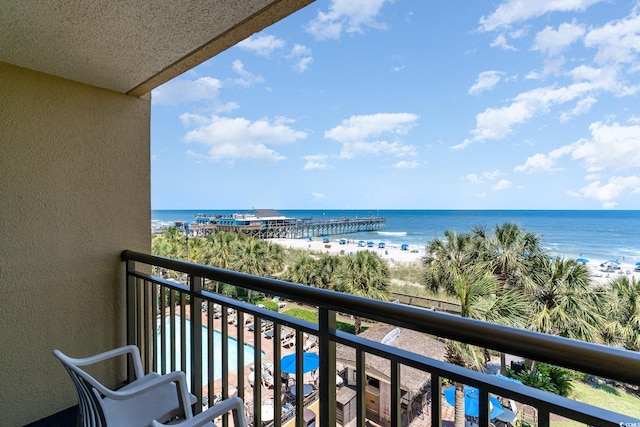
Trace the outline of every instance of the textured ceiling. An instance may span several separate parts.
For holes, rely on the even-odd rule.
[[[123,93],[141,96],[154,88],[312,2],[314,0],[208,0],[176,1],[164,0],[26,0],[20,1],[0,0],[0,61]]]

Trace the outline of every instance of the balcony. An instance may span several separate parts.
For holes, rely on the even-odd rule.
[[[616,413],[445,362],[437,347],[443,339],[450,339],[634,385],[640,385],[640,357],[638,353],[466,319],[453,315],[397,304],[365,299],[353,296],[125,250],[121,255],[126,265],[127,287],[127,341],[140,347],[146,370],[161,372],[179,369],[187,372],[193,394],[206,405],[235,394],[245,399],[246,413],[254,426],[271,425],[364,425],[367,420],[372,425],[443,425],[443,420],[453,422],[453,409],[443,397],[444,379],[478,388],[479,403],[478,426],[491,426],[490,402],[496,395],[504,402],[515,402],[514,409],[531,424],[548,427],[557,416],[588,425],[640,425],[640,420]],[[315,308],[318,316],[318,324],[301,320],[204,290],[205,286],[214,289],[216,283],[230,284]],[[357,316],[379,322],[386,328],[382,340],[372,332],[356,336],[336,329],[338,314]],[[432,353],[392,345],[394,339],[409,336],[423,350],[428,346]],[[183,275],[186,283],[178,283],[148,272],[171,271]],[[288,376],[281,360],[289,353],[295,360],[295,368]],[[305,351],[319,355],[317,370],[304,361]]]

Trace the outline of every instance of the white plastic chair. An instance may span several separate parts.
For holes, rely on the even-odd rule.
[[[233,416],[233,423],[234,427],[246,427],[246,421],[244,413],[244,405],[242,400],[238,397],[231,397],[211,407],[207,410],[187,420],[185,420],[179,423],[180,427],[198,427],[211,426],[215,427],[214,420],[227,412],[231,411]],[[151,427],[163,427],[163,424],[155,420],[151,423]]]
[[[57,349],[52,352],[63,364],[75,384],[79,403],[78,426],[91,427],[148,427],[153,420],[168,421],[178,417],[187,419],[193,417],[191,405],[196,402],[196,398],[188,392],[185,374],[181,370],[162,375],[155,373],[144,375],[139,351],[136,346],[129,345],[84,358],[70,358]],[[103,385],[81,368],[116,357],[130,355],[136,377],[132,382],[117,390],[113,390]]]

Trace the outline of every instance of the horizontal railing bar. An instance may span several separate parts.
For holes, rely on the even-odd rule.
[[[504,397],[511,398],[519,402],[542,408],[547,408],[550,412],[586,423],[608,423],[614,420],[613,424],[617,425],[621,422],[629,422],[636,421],[636,418],[629,417],[601,408],[579,402],[520,384],[512,383],[493,376],[407,351],[396,347],[389,346],[361,337],[338,331],[336,336],[332,336],[335,341],[366,353],[376,355],[403,365],[409,366],[449,380],[482,389],[487,389],[490,393],[494,393]],[[554,402],[548,401],[551,396]]]
[[[380,321],[442,337],[568,368],[624,382],[640,384],[640,353],[504,326],[398,304],[393,304],[267,278],[255,276],[137,252],[126,250],[122,252],[123,260],[140,262],[247,288],[313,305]]]

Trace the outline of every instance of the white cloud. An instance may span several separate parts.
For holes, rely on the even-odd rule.
[[[640,15],[636,15],[635,11],[631,16],[589,31],[585,38],[585,45],[588,47],[593,47],[597,48],[595,59],[599,64],[610,63],[624,63],[635,62],[639,59],[637,57],[640,50]]]
[[[603,0],[537,0],[533,1],[527,0],[506,0],[500,4],[496,10],[487,17],[483,16],[480,20],[479,31],[492,31],[498,28],[505,28],[511,26],[512,24],[521,22],[553,12],[583,11],[592,5]]]
[[[239,60],[235,60],[232,64],[232,68],[240,77],[233,79],[233,82],[238,85],[244,87],[250,87],[257,83],[261,83],[264,82],[264,78],[259,75],[255,75],[248,71],[244,68],[244,64]]]
[[[416,148],[410,145],[404,145],[397,142],[379,141],[370,142],[359,141],[355,142],[343,142],[342,149],[340,155],[341,158],[348,159],[364,155],[376,155],[389,154],[398,157],[414,156],[417,154],[415,149]]]
[[[312,198],[314,202],[318,202],[326,200],[326,195],[317,192],[313,192],[312,194]]]
[[[330,169],[334,168],[328,163],[328,156],[321,154],[319,155],[309,155],[302,157],[306,162],[302,169],[305,170],[326,169]]]
[[[157,88],[152,91],[152,101],[154,105],[177,105],[183,102],[190,102],[202,100],[207,100],[211,101],[216,99],[222,86],[220,80],[210,77],[203,77],[196,80],[187,80],[175,79],[168,82]]]
[[[196,125],[195,129],[189,130],[185,136],[185,141],[202,144],[208,148],[210,160],[217,161],[223,159],[233,160],[238,159],[253,159],[263,162],[269,163],[285,159],[286,158],[267,146],[291,143],[306,138],[306,133],[296,130],[289,126],[291,120],[283,118],[278,118],[270,122],[266,118],[252,122],[244,118],[228,118],[217,116],[208,117],[191,114],[184,114],[180,117],[186,125]]]
[[[278,38],[272,35],[262,35],[260,36],[254,35],[237,44],[237,46],[261,56],[268,57],[276,50],[284,48],[285,44],[284,40]]]
[[[547,154],[539,153],[529,157],[523,165],[519,165],[514,168],[514,171],[519,172],[537,174],[551,174],[564,169],[556,167],[557,160],[562,157],[571,153],[575,149],[576,143],[573,144],[565,145],[553,150]]]
[[[481,72],[478,76],[475,84],[469,88],[468,93],[471,95],[477,95],[483,92],[493,89],[500,81],[504,73],[499,71],[492,71],[485,71]]]
[[[487,171],[483,172],[483,177],[490,180],[495,180],[495,179],[504,174],[499,170],[495,170],[493,171]]]
[[[397,157],[408,156],[413,156],[417,154],[414,146],[401,144],[398,140],[392,142],[376,139],[381,136],[390,134],[396,138],[406,134],[415,124],[419,116],[409,113],[379,113],[377,114],[353,116],[345,120],[338,126],[325,132],[324,137],[340,142],[342,146],[340,157],[348,159],[361,155],[371,155],[390,154]]]
[[[545,154],[538,153],[530,157],[526,160],[525,164],[514,167],[514,171],[518,172],[537,173],[550,173],[554,172],[559,169],[555,168],[556,160],[550,156]]]
[[[620,86],[615,77],[615,70],[609,69],[595,69],[590,67],[580,66],[570,72],[575,81],[572,85],[561,87],[542,87],[518,94],[509,105],[498,108],[489,107],[482,112],[476,115],[476,128],[471,131],[472,136],[451,148],[456,150],[465,148],[474,142],[502,139],[511,134],[515,126],[526,122],[539,114],[549,112],[552,108],[580,98],[581,100],[573,111],[574,115],[583,112],[596,102],[592,94],[607,91],[622,95],[626,95],[634,92],[629,88]],[[564,115],[560,114],[560,120],[567,119],[571,113]]]
[[[313,61],[313,57],[307,57],[299,59],[294,65],[295,72],[302,73],[309,69],[310,65]]]
[[[338,39],[343,32],[351,33],[363,33],[366,28],[382,29],[386,28],[384,24],[377,21],[376,18],[385,2],[385,0],[332,0],[327,13],[319,11],[317,16],[307,24],[306,30],[317,40],[334,39]]]
[[[562,169],[556,167],[556,163],[562,156],[570,156],[572,160],[580,161],[588,173],[584,179],[593,182],[577,191],[571,190],[567,194],[580,198],[592,198],[602,203],[604,207],[613,207],[618,203],[614,200],[625,192],[640,193],[640,177],[634,175],[625,177],[617,176],[611,176],[607,179],[607,171],[634,170],[640,170],[640,125],[631,120],[629,125],[622,125],[618,123],[607,124],[602,122],[595,122],[590,125],[591,139],[582,139],[574,143],[560,147],[546,154],[538,153],[528,158],[525,164],[517,166],[514,170],[519,172],[534,173],[551,173]]]
[[[470,173],[463,177],[462,176],[462,181],[467,182],[471,184],[478,185],[483,183],[483,182],[477,175],[473,173]]]
[[[567,193],[572,196],[578,198],[589,198],[594,199],[602,203],[604,208],[614,208],[617,204],[616,200],[622,193],[629,192],[635,194],[640,193],[640,177],[636,176],[629,176],[625,177],[613,176],[607,182],[595,181],[577,191],[568,191]]]
[[[326,132],[325,137],[341,142],[362,140],[372,136],[377,136],[386,133],[392,133],[398,135],[405,135],[415,124],[420,116],[410,113],[376,113],[378,114],[352,116],[348,119],[342,121],[342,124]]]
[[[590,111],[591,107],[597,102],[596,98],[590,96],[581,99],[577,102],[575,107],[571,110],[567,112],[563,112],[560,116],[561,122],[565,122],[576,116],[584,114]]]
[[[568,46],[580,39],[585,33],[585,28],[581,25],[573,23],[562,23],[556,30],[548,26],[544,29],[536,34],[535,41],[532,49],[540,51],[551,56],[554,56],[559,54]]]
[[[499,35],[495,37],[495,38],[490,45],[490,47],[497,47],[503,50],[516,51],[518,50],[513,46],[509,44],[504,34],[499,34]]]
[[[584,141],[575,148],[572,153],[572,158],[584,162],[587,171],[596,172],[606,168],[618,170],[633,168],[640,168],[640,124],[626,126],[615,123],[609,125],[601,122],[597,122],[590,125],[591,139]]]
[[[295,44],[293,48],[287,58],[294,60],[294,70],[299,73],[307,71],[313,61],[312,53],[311,49],[303,45]]]
[[[492,188],[495,191],[501,191],[506,190],[512,187],[513,186],[511,182],[505,179],[502,179],[496,183]]]
[[[421,163],[416,161],[399,161],[393,165],[394,168],[401,169],[410,169],[417,168],[421,166]]]

